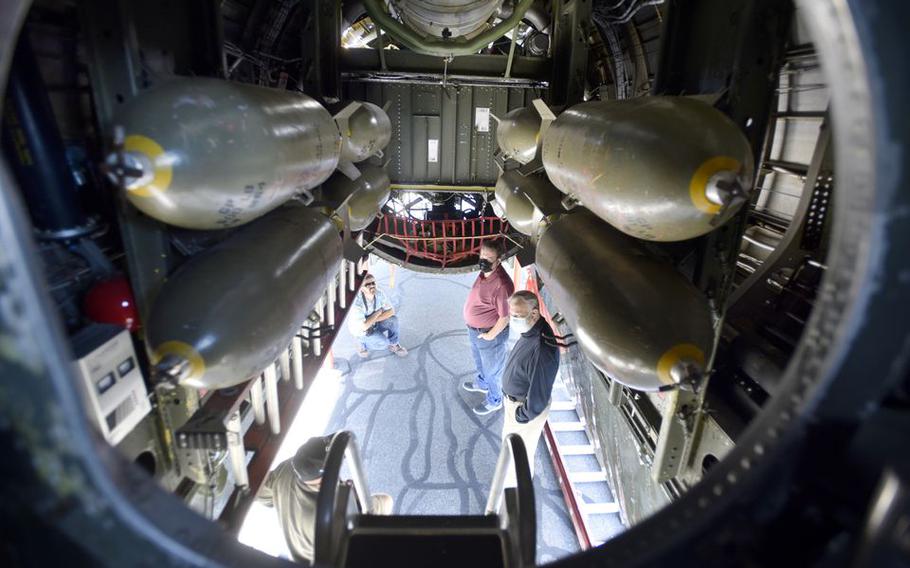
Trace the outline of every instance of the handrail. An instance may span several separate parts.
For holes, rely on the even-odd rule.
[[[519,519],[519,549],[523,560],[522,564],[534,564],[534,560],[536,551],[535,502],[528,455],[523,441],[518,434],[509,434],[506,438],[498,458],[485,511],[485,515],[498,514],[501,507],[506,473],[509,467],[514,463],[516,476]]]
[[[329,448],[317,502],[314,537],[314,560],[316,565],[328,565],[332,563],[332,532],[336,510],[335,503],[340,477],[340,471],[345,456],[347,456],[355,491],[355,495],[360,513],[368,513],[370,496],[354,434],[349,431],[335,433]]]
[[[431,55],[437,55],[445,57],[474,54],[518,25],[535,0],[519,0],[511,15],[496,25],[472,38],[461,37],[448,39],[427,37],[401,23],[388,14],[385,9],[385,3],[381,0],[364,0],[363,5],[372,20],[390,35],[410,49],[416,52]]]

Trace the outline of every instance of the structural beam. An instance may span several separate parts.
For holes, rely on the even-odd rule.
[[[443,58],[401,50],[384,50],[385,65],[392,75],[402,72],[421,73],[442,76],[445,72],[448,76],[483,77],[502,79],[508,65],[508,56],[495,54],[480,54],[458,57],[446,64]],[[339,51],[339,65],[343,73],[374,73],[383,69],[378,50],[372,49],[344,49]],[[549,79],[550,61],[546,58],[515,55],[510,70],[510,79],[528,79],[545,83]]]

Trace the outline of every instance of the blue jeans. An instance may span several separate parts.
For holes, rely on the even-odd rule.
[[[372,350],[379,350],[384,349],[390,345],[397,345],[399,341],[399,325],[397,316],[393,316],[385,320],[376,323],[373,327],[373,333],[358,338],[360,344],[363,349]]]
[[[489,406],[498,406],[502,401],[501,377],[505,366],[507,355],[507,343],[509,335],[508,325],[494,340],[490,341],[478,338],[481,333],[469,327],[468,332],[472,353],[478,373],[475,382],[477,386],[488,390],[486,401]]]

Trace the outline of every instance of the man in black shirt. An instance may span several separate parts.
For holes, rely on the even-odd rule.
[[[550,325],[541,317],[538,297],[532,292],[523,290],[514,293],[509,299],[510,317],[510,328],[521,333],[509,356],[502,378],[502,390],[504,394],[504,422],[502,438],[513,433],[519,434],[524,442],[533,474],[535,452],[544,425],[549,414],[552,389],[559,367],[559,352]],[[514,469],[510,468],[507,484],[514,485]]]

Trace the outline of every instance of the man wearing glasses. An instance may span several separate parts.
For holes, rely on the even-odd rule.
[[[377,286],[373,275],[367,274],[364,279],[363,288],[355,298],[348,318],[350,331],[359,341],[358,355],[362,358],[368,357],[371,350],[388,350],[400,357],[407,356],[407,350],[399,344],[399,324],[393,307],[384,293]]]

